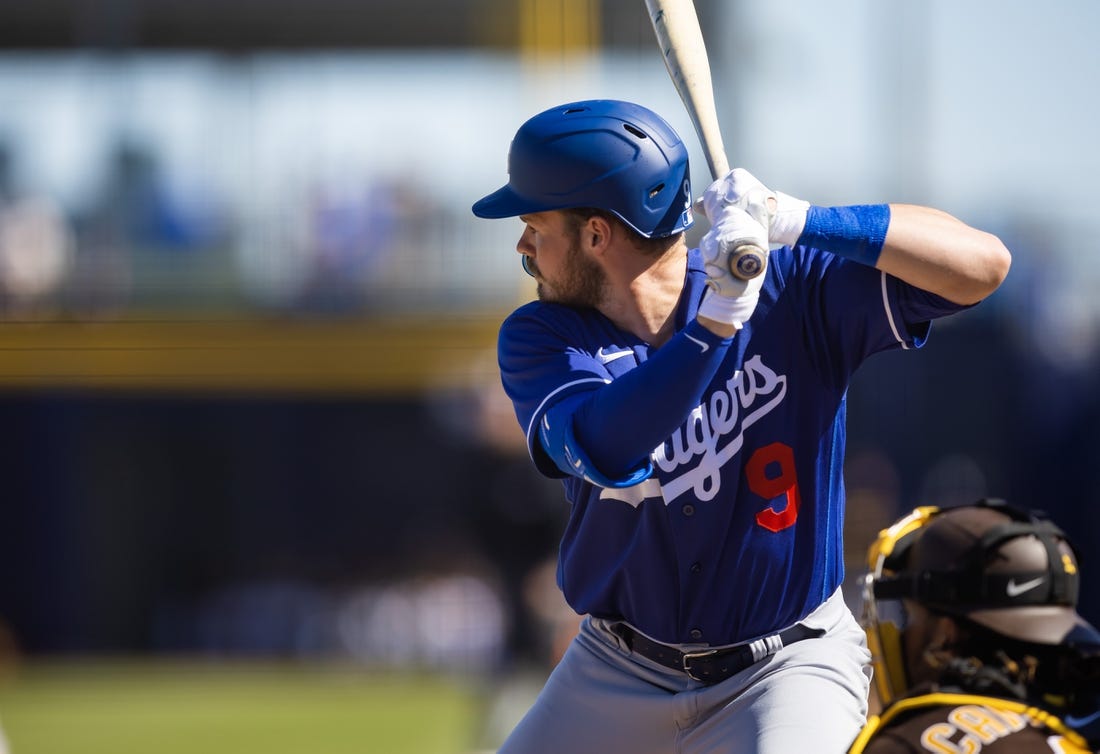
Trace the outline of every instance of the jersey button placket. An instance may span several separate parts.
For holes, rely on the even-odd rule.
[[[695,508],[693,504],[688,503],[688,504],[683,505],[682,509],[681,509],[684,516],[689,517],[693,516],[695,513]]]
[[[697,628],[689,630],[689,635],[691,639],[697,641],[703,638],[703,631]]]

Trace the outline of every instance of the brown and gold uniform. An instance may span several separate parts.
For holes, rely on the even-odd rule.
[[[898,700],[877,716],[873,716],[850,749],[850,754],[1019,754],[1088,754],[1093,751],[1082,736],[1070,729],[1057,716],[1020,702],[988,696],[937,692]]]

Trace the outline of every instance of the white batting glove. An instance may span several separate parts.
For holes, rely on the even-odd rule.
[[[810,206],[808,201],[800,200],[781,192],[775,191],[776,207],[773,213],[769,230],[769,242],[781,246],[792,246],[797,242],[803,231],[806,223],[807,213]]]
[[[729,324],[738,329],[748,320],[756,306],[767,265],[768,235],[766,230],[769,217],[766,194],[755,190],[743,199],[744,208],[727,204],[721,208],[712,226],[699,242],[710,289],[700,306],[699,315],[715,321]],[[765,251],[764,267],[758,275],[749,280],[739,279],[730,270],[730,254],[744,243],[755,246]]]
[[[712,224],[721,214],[723,208],[729,206],[745,207],[748,195],[762,193],[767,199],[770,216],[767,224],[769,244],[777,246],[794,245],[804,229],[809,203],[780,192],[770,190],[744,168],[735,168],[728,174],[712,183],[696,204]]]

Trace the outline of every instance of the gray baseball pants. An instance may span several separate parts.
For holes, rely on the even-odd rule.
[[[709,686],[629,652],[607,621],[588,617],[531,708],[505,742],[498,754],[789,754],[793,752],[844,753],[865,722],[871,670],[865,635],[838,591],[801,623],[826,630],[823,637],[795,642],[720,683]]]

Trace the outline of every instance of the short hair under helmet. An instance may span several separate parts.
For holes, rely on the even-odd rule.
[[[879,695],[884,705],[904,692],[906,685],[899,626],[891,622],[889,602],[910,599],[935,612],[961,617],[1012,640],[1045,645],[1100,645],[1100,633],[1076,612],[1079,589],[1077,553],[1064,533],[1041,513],[1015,508],[998,499],[984,499],[970,505],[942,509],[932,506],[919,507],[882,532],[868,551],[869,570],[864,585],[863,621],[872,655]]]
[[[512,140],[508,157],[509,184],[477,201],[472,208],[476,217],[501,218],[559,209],[591,207],[609,211],[644,237],[665,237],[685,230],[693,224],[687,148],[671,126],[657,114],[640,105],[616,100],[587,100],[557,106],[532,117],[521,126]]]

